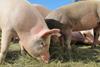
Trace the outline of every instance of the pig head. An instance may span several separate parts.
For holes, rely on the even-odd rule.
[[[93,29],[89,29],[91,30],[80,31],[81,35],[85,38],[84,39],[83,43],[90,44],[92,44],[94,39],[94,33]],[[97,41],[98,44],[100,44],[100,35]]]
[[[93,30],[86,30],[84,31],[72,32],[72,42],[77,43],[92,44],[93,43],[94,35],[92,33]]]
[[[20,44],[23,48],[24,49],[33,57],[35,58],[39,58],[45,62],[46,63],[48,62],[49,58],[49,49],[50,39],[52,35],[58,35],[59,37],[60,33],[59,35],[60,30],[58,29],[50,29],[52,30],[48,29],[48,28],[43,18],[35,7],[34,9],[33,6],[31,4],[24,0],[0,0],[0,27],[2,31],[1,45],[0,56],[0,62],[1,64],[4,60],[6,56],[8,47],[9,45],[9,43],[12,37],[12,33],[13,34],[16,32],[20,40]]]

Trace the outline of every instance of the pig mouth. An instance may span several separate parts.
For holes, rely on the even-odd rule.
[[[46,49],[47,49],[47,46],[44,46],[45,48],[45,51],[39,52],[38,54],[30,51],[31,50],[27,50],[24,48],[27,54],[37,60],[47,64],[48,62],[49,64],[49,60],[50,56],[49,53]]]
[[[40,62],[42,62],[48,64],[49,63],[50,55],[48,53],[42,54],[39,56],[40,55],[36,56],[33,56],[28,53],[28,55],[32,57],[36,60]]]

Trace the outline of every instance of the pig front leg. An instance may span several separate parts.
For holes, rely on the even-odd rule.
[[[64,32],[65,36],[65,44],[67,47],[68,54],[71,61],[72,56],[71,58],[72,53],[71,50],[71,44],[70,46],[71,43],[72,31],[71,29],[67,29],[65,32],[64,30],[65,34]]]
[[[66,32],[65,30],[65,38],[64,36],[65,43],[69,51],[70,49],[71,51],[71,44],[70,46],[71,40],[71,38],[72,34],[71,36],[72,32],[71,30],[67,30]]]
[[[98,43],[98,39],[100,34],[100,24],[95,28],[94,29],[94,40],[92,45],[91,48],[95,48]]]
[[[21,41],[19,41],[20,47],[20,51],[22,56],[25,56],[26,54],[26,52],[23,45],[22,45]]]
[[[61,37],[59,37],[61,47],[62,47],[64,51],[66,51],[66,47],[65,42],[66,41],[65,38],[65,34],[61,33],[62,34]]]
[[[24,48],[20,41],[19,40],[20,46],[21,54],[23,57],[26,53]]]
[[[11,30],[7,30],[3,29],[2,32],[1,45],[0,58],[0,63],[4,63],[3,62],[6,56],[8,48],[9,43],[11,39],[11,34],[12,34]]]

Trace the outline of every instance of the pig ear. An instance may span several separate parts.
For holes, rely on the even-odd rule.
[[[40,36],[45,37],[46,37],[50,36],[55,35],[59,37],[61,36],[60,31],[60,29],[53,29],[49,30],[45,32]]]

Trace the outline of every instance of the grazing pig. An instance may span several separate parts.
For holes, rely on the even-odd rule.
[[[85,44],[92,44],[93,42],[93,30],[86,30],[84,31],[72,32],[72,42],[81,42]],[[37,4],[33,4],[33,8],[34,7],[39,11],[43,18],[45,18],[50,12],[51,11],[45,8],[41,5]],[[50,26],[48,25],[47,23],[48,27]],[[54,41],[53,39],[52,42]],[[99,41],[98,40],[98,42],[99,42]]]
[[[72,32],[72,42],[76,42],[74,43],[78,42],[86,44],[92,44],[93,42],[93,30],[86,30],[84,31]],[[47,9],[41,5],[37,4],[33,4],[33,8],[34,7],[39,11],[43,18],[45,18],[50,12],[51,11]],[[52,40],[53,38],[51,46],[53,44],[53,40],[54,42],[55,40],[53,37]],[[49,28],[51,27],[47,24]],[[61,42],[60,42],[61,44],[63,43]],[[57,40],[57,39],[56,38],[56,40]]]
[[[33,4],[33,8],[34,7],[39,11],[43,18],[45,18],[51,11],[47,9],[41,5],[37,4]],[[78,42],[83,42],[84,40],[84,38],[82,34],[80,33],[82,32],[73,32],[72,35],[72,41],[76,42],[80,41]],[[47,24],[50,29],[52,28]],[[54,41],[53,39],[52,42]]]
[[[71,41],[72,31],[78,31],[92,29],[93,27],[94,33],[94,38],[92,47],[94,48],[96,46],[99,35],[100,27],[100,1],[79,1],[81,2],[77,2],[70,5],[63,6],[54,11],[53,11],[46,16],[45,21],[46,19],[46,23],[51,25],[52,26],[57,27],[62,30],[61,31],[61,32],[63,36],[63,39],[65,43],[68,47],[69,51],[71,48],[70,43]]]
[[[48,28],[44,20],[35,7],[34,9],[33,6],[25,0],[0,0],[0,27],[2,31],[1,45],[0,56],[0,62],[1,64],[4,60],[6,56],[8,47],[9,45],[9,43],[13,34],[16,32],[20,40],[20,44],[32,57],[43,60],[46,64],[48,62],[49,58],[49,49],[50,39],[52,35],[56,35],[60,36],[59,35],[60,30],[58,29],[50,29],[52,30],[48,29]]]
[[[44,19],[49,13],[51,11],[47,9],[41,5],[37,4],[32,4],[34,10],[35,7]],[[14,35],[14,37],[12,39],[13,42],[15,43],[19,41],[19,40],[18,36]],[[22,46],[21,48],[21,54],[24,54],[25,52]]]
[[[80,31],[80,32],[84,38],[84,39],[83,43],[90,44],[92,44],[94,39],[93,29],[89,30]]]
[[[77,42],[79,43],[90,44],[94,43],[93,42],[93,37],[94,39],[93,34],[93,30],[91,29],[92,30],[88,30],[76,32],[72,32],[72,42],[78,43]]]
[[[84,38],[84,39],[83,43],[90,44],[94,43],[93,42],[94,37],[93,30],[93,29],[90,30],[80,31],[80,33]],[[97,42],[97,44],[100,44],[100,35]]]

